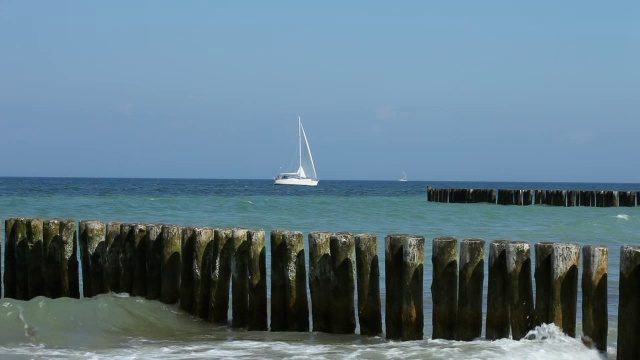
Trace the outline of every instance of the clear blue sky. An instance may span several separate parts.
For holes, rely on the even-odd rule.
[[[540,1],[536,2],[492,1],[311,2],[301,1],[1,1],[0,6],[0,176],[166,177],[209,178],[270,178],[291,166],[296,152],[297,115],[302,114],[320,179],[398,179],[404,169],[410,180],[640,182],[640,1]]]

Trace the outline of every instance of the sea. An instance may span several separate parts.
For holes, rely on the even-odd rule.
[[[427,202],[427,186],[458,188],[609,190],[640,190],[639,184],[410,181],[353,181],[321,180],[318,187],[273,186],[272,180],[57,178],[5,178],[0,178],[0,218],[27,217],[176,224],[190,226],[262,228],[268,233],[274,229],[299,230],[306,234],[313,231],[372,233],[377,235],[380,262],[382,302],[384,307],[384,239],[387,234],[404,233],[425,236],[424,297],[424,340],[403,342],[386,340],[384,335],[373,337],[316,333],[250,332],[208,323],[184,312],[177,306],[116,293],[80,299],[38,297],[27,302],[4,298],[0,302],[0,359],[273,359],[277,358],[350,359],[616,359],[620,246],[624,244],[638,244],[640,237],[640,208],[609,208],[530,206],[503,206],[492,204],[452,204]],[[533,330],[526,339],[489,341],[482,338],[468,342],[431,340],[431,239],[440,236],[454,236],[458,239],[481,238],[489,242],[497,239],[526,240],[532,245],[541,241],[570,242],[582,245],[603,244],[609,247],[608,307],[609,313],[608,352],[602,355],[581,342],[581,295],[579,291],[577,338],[568,337],[553,324],[545,324]],[[485,271],[485,305],[487,280]]]

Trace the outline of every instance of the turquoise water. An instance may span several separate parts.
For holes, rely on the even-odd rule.
[[[488,204],[447,204],[426,202],[427,185],[437,187],[601,190],[639,190],[640,184],[416,182],[350,181],[321,181],[318,187],[273,186],[271,180],[104,179],[0,178],[0,217],[69,218],[83,220],[166,223],[200,226],[299,230],[306,234],[312,231],[372,233],[377,235],[381,262],[381,288],[384,297],[384,236],[393,233],[411,233],[426,237],[424,287],[425,340],[431,335],[431,249],[430,240],[438,236],[450,235],[459,238],[483,238],[488,242],[497,239],[526,240],[532,245],[540,241],[574,242],[581,245],[602,244],[609,246],[609,355],[615,357],[619,256],[621,244],[637,244],[640,234],[640,208],[566,208],[542,206],[517,207]],[[573,358],[577,355],[598,358],[597,354],[587,349],[577,340],[568,338],[552,326],[537,330],[545,340],[452,342],[428,340],[404,343],[389,342],[383,339],[319,334],[291,334],[233,331],[201,322],[179,311],[177,307],[111,294],[92,299],[36,299],[26,302],[4,299],[0,312],[0,355],[30,358],[35,354],[43,358],[83,358],[88,356],[120,358],[281,357],[309,356],[329,358],[359,357],[372,358],[410,358],[427,356],[431,358],[545,358]]]

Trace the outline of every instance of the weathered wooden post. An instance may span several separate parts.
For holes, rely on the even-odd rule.
[[[550,294],[550,317],[555,324],[562,329],[564,333],[575,338],[576,330],[577,296],[578,288],[578,277],[580,250],[580,246],[576,244],[555,243],[553,250],[553,256],[551,260],[552,290]]]
[[[459,287],[458,296],[457,321],[456,334],[457,340],[470,341],[481,336],[482,330],[482,316],[483,294],[485,242],[483,239],[464,239],[460,245]]]
[[[606,352],[607,348],[608,319],[607,296],[608,252],[608,247],[599,245],[588,245],[583,248],[582,302],[582,323],[584,336],[591,339],[599,351]]]
[[[4,288],[4,298],[16,298],[16,245],[17,239],[15,230],[16,218],[9,218],[5,220],[5,233],[4,272],[3,276]]]
[[[75,298],[80,298],[79,271],[77,237],[77,224],[74,220],[66,219],[64,220],[60,220],[60,245],[59,250],[62,257],[61,262],[62,288],[62,292],[61,296]]]
[[[232,327],[239,328],[245,328],[248,324],[249,309],[248,298],[249,289],[248,266],[248,240],[247,242],[248,233],[247,229],[238,228],[234,228],[232,232],[233,244],[233,250],[231,268],[232,266]]]
[[[357,272],[358,310],[358,316],[361,335],[369,335],[374,336],[382,333],[382,323],[380,293],[379,274],[379,268],[377,248],[377,237],[373,234],[357,234],[355,238],[356,264]]]
[[[392,234],[385,237],[385,270],[386,298],[386,335],[388,339],[407,341],[423,339],[424,316],[423,311],[423,278],[424,256],[424,237],[416,235],[400,234]]]
[[[193,231],[193,266],[191,270],[193,279],[193,303],[192,314],[203,319],[209,319],[210,285],[211,281],[212,261],[211,257],[212,253],[211,249],[213,245],[214,233],[214,229],[210,227],[195,227]]]
[[[231,286],[232,259],[235,251],[233,233],[233,229],[229,228],[219,228],[214,230],[214,239],[209,257],[211,260],[210,270],[208,270],[210,274],[209,297],[209,315],[208,320],[213,323],[220,324],[226,324],[228,319],[229,299],[230,286]]]
[[[193,309],[194,295],[194,254],[195,248],[194,244],[195,240],[194,231],[194,227],[183,227],[181,234],[181,256],[180,289],[180,307],[184,310],[194,315]]]
[[[506,260],[506,249],[508,241],[504,240],[495,240],[490,243],[490,248],[488,270],[488,285],[487,304],[486,327],[486,339],[493,340],[509,337],[510,331],[509,303],[508,298],[508,280]]]
[[[146,227],[146,234],[144,238],[145,248],[146,252],[145,257],[145,279],[146,289],[145,298],[152,300],[159,299],[161,291],[161,266],[163,254],[161,233],[163,228],[162,224],[148,224]]]
[[[45,283],[44,290],[44,296],[54,299],[60,296],[61,288],[61,276],[57,272],[57,265],[59,265],[59,260],[57,257],[56,245],[59,241],[60,231],[59,224],[59,220],[55,219],[47,219],[43,221],[43,270],[42,268]]]
[[[146,296],[147,286],[147,278],[146,274],[147,262],[146,260],[148,232],[147,233],[148,224],[134,224],[132,231],[127,239],[128,241],[128,245],[127,249],[132,250],[130,254],[133,268],[132,287],[131,296]]]
[[[160,266],[161,273],[160,292],[160,300],[166,304],[175,304],[180,298],[181,261],[181,237],[182,227],[174,225],[162,225],[160,240],[162,254]]]
[[[636,193],[632,191],[620,191],[619,194],[619,206],[622,207],[632,207],[636,206],[636,199],[635,197]]]
[[[355,310],[355,302],[354,298],[355,292],[355,240],[352,234],[344,232],[332,234],[330,238],[330,249],[332,264],[332,271],[335,281],[331,290],[331,333],[338,334],[351,334],[355,332],[356,325]]]
[[[518,340],[525,336],[533,327],[533,293],[531,277],[531,270],[530,247],[528,243],[520,241],[507,242],[506,253],[506,257],[508,280],[508,293],[512,339]]]
[[[579,251],[580,247],[575,244],[568,244],[543,242],[535,244],[536,254],[536,295],[535,324],[554,323],[570,336],[575,336],[577,302]]]
[[[312,232],[308,234],[309,258],[309,285],[311,301],[312,324],[314,332],[331,332],[331,316],[332,306],[331,306],[333,274],[330,247],[331,232]]]
[[[620,252],[620,274],[619,295],[618,320],[617,359],[636,359],[640,358],[640,341],[638,341],[638,334],[640,334],[640,285],[640,246],[634,246],[622,245]]]
[[[433,280],[431,288],[433,303],[433,339],[440,339],[455,340],[455,333],[457,320],[458,286],[458,240],[454,237],[438,237],[433,240],[433,251],[432,255],[433,271]]]
[[[567,207],[573,207],[577,206],[578,203],[579,205],[579,201],[578,192],[573,190],[572,190],[567,192]]]
[[[534,273],[536,289],[535,314],[535,318],[534,325],[538,326],[544,323],[549,324],[553,322],[552,318],[550,316],[550,309],[551,277],[551,261],[553,254],[553,242],[539,242],[534,245],[535,253],[535,271]]]
[[[44,263],[43,242],[43,219],[30,219],[27,224],[27,238],[29,250],[27,259],[28,261],[28,286],[27,299],[32,299],[35,297],[44,295],[45,286],[43,272]]]
[[[119,291],[125,293],[132,294],[134,267],[133,269],[134,259],[133,255],[134,249],[134,224],[130,223],[120,223],[120,237],[122,240],[122,246],[119,259],[119,281],[120,287]]]
[[[249,245],[248,264],[249,290],[249,311],[247,328],[250,330],[263,331],[268,330],[267,305],[267,286],[266,263],[266,248],[265,231],[261,229],[252,229],[247,232],[247,240]]]
[[[306,293],[306,272],[304,254],[304,238],[302,232],[283,230],[272,230],[271,235],[272,264],[271,317],[271,331],[309,331],[309,316],[308,301]]]
[[[16,290],[15,295],[15,299],[20,300],[28,300],[28,264],[29,248],[27,235],[29,226],[28,224],[31,219],[23,218],[16,218],[13,227],[14,238],[13,240],[15,244],[15,286]]]
[[[103,265],[100,260],[100,255],[103,251],[105,246],[106,232],[106,226],[102,221],[88,220],[81,220],[79,226],[79,241],[81,258],[83,287],[83,297],[91,297],[104,293],[104,272]]]
[[[108,222],[106,225],[105,245],[106,255],[103,259],[105,280],[104,278],[105,291],[118,293],[122,291],[120,282],[121,278],[120,265],[120,258],[122,254],[124,242],[124,239],[121,234],[121,227],[122,223],[118,222]]]

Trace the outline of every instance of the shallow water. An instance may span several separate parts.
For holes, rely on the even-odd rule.
[[[486,204],[443,204],[426,202],[426,186],[488,188],[630,190],[640,189],[639,184],[565,184],[341,181],[321,181],[317,188],[273,186],[269,180],[50,179],[31,178],[0,178],[0,217],[24,216],[46,218],[98,219],[104,221],[151,222],[202,226],[264,228],[267,232],[279,228],[303,231],[349,231],[353,233],[373,233],[377,235],[381,272],[381,290],[384,297],[384,236],[393,233],[413,233],[426,237],[424,284],[425,339],[431,335],[431,238],[450,234],[461,240],[465,238],[499,239],[526,240],[532,245],[540,241],[574,242],[581,245],[602,244],[609,246],[609,357],[615,358],[619,267],[619,249],[622,244],[637,244],[640,232],[640,210],[636,208],[561,208],[542,206],[515,207]],[[598,354],[588,349],[578,340],[566,337],[555,327],[549,326],[537,330],[535,340],[512,340],[462,342],[425,340],[404,343],[387,341],[383,338],[305,333],[279,333],[235,331],[203,322],[181,312],[177,307],[125,296],[105,295],[92,299],[35,299],[28,302],[4,299],[0,314],[0,356],[10,358],[153,358],[159,359],[244,357],[249,358],[309,357],[324,358],[518,358],[598,358]],[[582,318],[578,304],[578,321]]]

